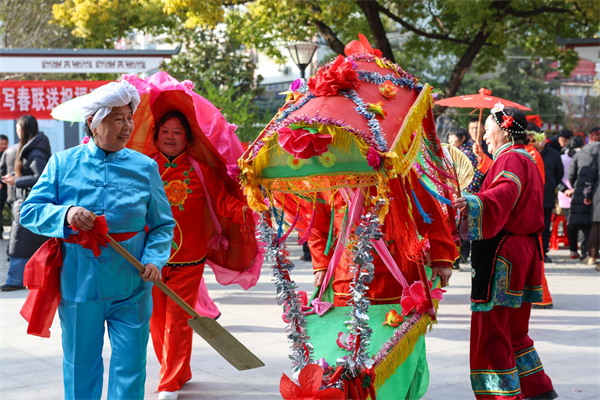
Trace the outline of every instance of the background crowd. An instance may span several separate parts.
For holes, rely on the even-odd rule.
[[[542,234],[542,247],[544,251],[544,263],[553,263],[548,253],[551,248],[556,249],[558,244],[556,238],[562,238],[561,243],[568,244],[571,259],[577,259],[582,263],[593,267],[600,272],[600,265],[597,265],[600,242],[600,193],[598,189],[600,171],[598,160],[600,149],[600,127],[593,127],[587,135],[583,133],[575,134],[569,129],[545,133],[546,141],[529,145],[525,148],[535,160],[544,184],[543,203],[545,228]],[[478,119],[472,119],[467,129],[460,127],[452,127],[447,130],[448,142],[462,151],[470,160],[475,171],[474,179],[465,191],[478,194],[485,175],[480,169],[480,160],[476,155],[473,147],[477,140],[477,131]],[[461,258],[455,262],[454,268],[459,269],[461,263],[467,264],[470,253],[470,242],[462,239]],[[536,308],[552,308],[553,304],[546,284],[544,281],[544,302],[533,305]],[[540,132],[540,127],[530,122],[527,129],[533,132]],[[482,147],[483,152],[490,157],[484,141]]]

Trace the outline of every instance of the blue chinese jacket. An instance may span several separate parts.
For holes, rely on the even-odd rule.
[[[170,206],[165,194],[156,162],[142,154],[127,148],[107,155],[91,141],[86,145],[82,145],[54,154],[22,207],[20,220],[22,225],[37,234],[52,237],[65,238],[75,233],[66,223],[67,210],[72,206],[81,206],[99,215],[105,214],[110,233],[139,232],[133,238],[119,243],[143,264],[152,263],[160,269],[169,260],[173,229],[175,225]],[[110,247],[102,248],[102,254],[97,258],[88,250],[77,244],[63,242],[61,246],[63,257],[63,264],[60,274],[60,294],[66,300],[81,302],[88,301],[109,301],[123,299],[151,288],[151,284],[142,280],[137,269]]]

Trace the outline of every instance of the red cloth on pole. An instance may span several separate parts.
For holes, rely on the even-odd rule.
[[[93,89],[97,88],[110,82],[111,81],[0,81],[0,120],[17,120],[20,116],[28,114],[33,116],[38,119],[52,119],[50,114],[53,108],[73,98],[90,93]]]
[[[26,265],[24,273],[24,285],[28,287],[29,291],[27,299],[20,312],[24,319],[29,323],[27,333],[32,335],[50,338],[50,328],[60,301],[60,270],[63,260],[61,248],[61,242],[74,243],[92,251],[97,258],[101,253],[100,246],[105,247],[109,240],[106,236],[108,229],[104,215],[96,218],[94,228],[90,231],[80,231],[78,235],[72,235],[66,239],[52,238],[42,245],[30,259]],[[127,240],[135,236],[138,232],[110,234],[117,241]]]

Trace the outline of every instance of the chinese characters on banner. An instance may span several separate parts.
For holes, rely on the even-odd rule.
[[[94,89],[109,82],[107,81],[0,81],[0,119],[5,120],[16,120],[21,116],[27,114],[31,115],[38,119],[52,119],[50,114],[53,108],[64,102],[76,97],[89,93]]]

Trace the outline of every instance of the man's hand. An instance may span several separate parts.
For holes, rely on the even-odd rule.
[[[450,277],[451,277],[452,273],[452,269],[449,267],[432,267],[432,274],[431,278],[432,282],[438,275],[441,279],[442,287],[448,286]]]
[[[155,283],[161,279],[160,272],[157,266],[153,264],[149,263],[145,265],[145,269],[143,273],[141,271],[140,274],[141,278],[145,281],[147,282],[151,282]]]
[[[466,200],[464,197],[460,197],[455,200],[453,206],[454,209],[458,209],[461,214],[463,215],[467,215],[468,213],[468,208]]]
[[[68,209],[67,218],[67,223],[72,226],[79,230],[84,231],[88,231],[93,229],[96,217],[92,213],[86,209],[82,207],[72,207]]]
[[[592,200],[588,198],[584,198],[583,203],[584,201],[584,205],[588,205],[588,206],[592,204]]]
[[[313,282],[315,287],[318,287],[322,285],[325,275],[327,271],[325,270],[321,270],[314,273],[314,278]]]

